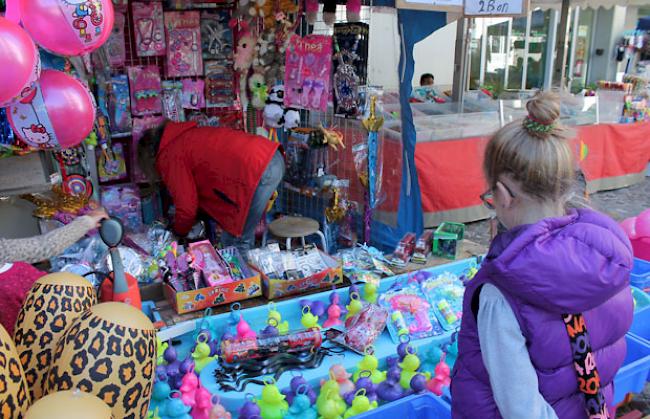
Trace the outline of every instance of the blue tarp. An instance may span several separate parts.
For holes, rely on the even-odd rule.
[[[392,250],[403,235],[409,232],[421,233],[423,229],[423,216],[419,184],[414,160],[416,140],[416,133],[409,101],[412,90],[412,81],[414,73],[414,65],[413,50],[416,43],[426,38],[438,29],[446,25],[446,12],[430,12],[411,10],[398,10],[398,22],[401,39],[401,53],[399,65],[400,93],[403,151],[403,172],[397,223],[395,227],[390,226],[374,221],[372,228],[372,241],[375,246],[384,250]]]

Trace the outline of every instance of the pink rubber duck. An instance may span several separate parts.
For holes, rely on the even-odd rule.
[[[354,383],[350,380],[351,374],[349,374],[341,364],[336,364],[331,366],[329,371],[331,379],[335,380],[339,386],[339,392],[342,397],[346,394],[350,393],[355,391],[355,387]],[[326,381],[322,380],[321,385]]]
[[[451,381],[450,376],[450,370],[449,366],[445,363],[445,354],[443,354],[440,361],[435,368],[434,373],[435,374],[427,383],[427,388],[433,393],[439,396],[443,394],[443,387],[448,387]]]
[[[186,373],[183,377],[181,382],[181,386],[179,390],[181,394],[181,399],[183,403],[187,406],[194,407],[196,403],[196,393],[199,387],[199,380],[197,376],[192,369]]]
[[[340,319],[342,312],[340,307],[336,304],[332,304],[327,308],[328,319],[324,322],[323,327],[328,328],[344,324]]]
[[[191,415],[193,419],[210,419],[210,413],[212,409],[212,396],[209,391],[200,385],[196,392],[195,405],[191,411]]]
[[[214,404],[210,413],[209,419],[232,419],[231,413],[226,410],[221,404],[218,396],[214,396],[212,400]]]
[[[240,315],[240,319],[236,327],[237,331],[237,340],[253,340],[257,338],[255,331],[253,331],[249,324],[244,320],[243,316]]]

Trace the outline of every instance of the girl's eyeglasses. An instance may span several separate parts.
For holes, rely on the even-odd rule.
[[[482,194],[481,193],[480,198],[486,208],[490,210],[494,210],[495,208],[494,202],[493,187]],[[504,187],[508,193],[512,197],[510,198],[515,198],[515,196],[509,187],[504,183],[500,182]]]

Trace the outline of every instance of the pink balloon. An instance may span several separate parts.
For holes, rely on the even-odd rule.
[[[636,217],[631,217],[633,218],[628,218],[624,220],[620,223],[621,228],[622,228],[630,240],[636,238],[635,223],[636,225]]]
[[[62,72],[54,70],[44,70],[32,96],[10,107],[7,114],[11,125],[16,135],[29,145],[41,149],[74,147],[82,142],[89,134],[93,127],[95,116],[95,103],[92,94],[82,83],[73,77]]]
[[[88,53],[98,48],[107,40],[111,33],[114,21],[114,12],[111,0],[21,0],[20,11],[23,25],[37,43],[45,49],[60,55],[73,56]]]
[[[636,218],[636,222],[635,226],[636,236],[640,238],[650,238],[650,208],[640,213]]]
[[[30,36],[18,25],[0,16],[0,68],[2,68],[2,80],[0,84],[0,107],[5,107],[15,101],[20,99],[23,92],[27,93],[34,83],[40,76],[40,56]]]

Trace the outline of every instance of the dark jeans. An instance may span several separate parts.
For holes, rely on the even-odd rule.
[[[238,238],[224,231],[221,240],[224,247],[235,246],[242,252],[242,256],[245,256],[245,252],[254,247],[255,241],[255,229],[260,220],[273,193],[277,189],[285,174],[285,164],[284,159],[279,151],[277,151],[265,170],[254,194],[244,228],[242,236]]]

